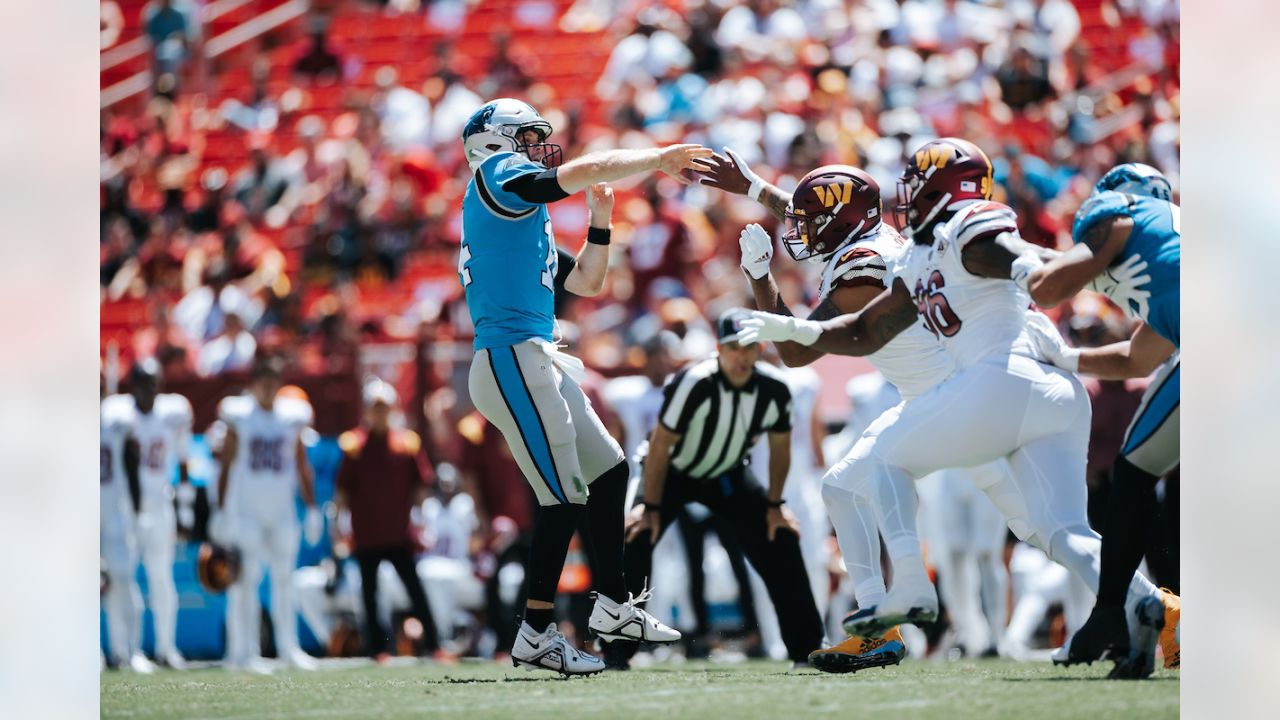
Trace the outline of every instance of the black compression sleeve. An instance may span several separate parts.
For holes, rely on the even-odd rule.
[[[558,171],[555,167],[539,173],[528,173],[512,179],[502,185],[502,189],[513,194],[530,203],[546,204],[562,200],[570,195],[561,188],[558,180]]]

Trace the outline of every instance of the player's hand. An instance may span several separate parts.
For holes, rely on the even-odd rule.
[[[659,170],[671,176],[679,182],[688,185],[691,181],[682,173],[686,170],[700,172],[704,172],[710,167],[705,159],[714,156],[712,150],[697,144],[680,144],[666,147],[660,151],[659,160]]]
[[[587,191],[587,203],[590,215],[590,221],[594,226],[598,222],[603,223],[602,227],[608,227],[614,206],[614,191],[607,183],[601,182],[590,186]]]
[[[1130,256],[1119,265],[1106,270],[1095,278],[1087,287],[1091,290],[1105,294],[1114,302],[1130,317],[1146,317],[1148,301],[1151,295],[1149,290],[1143,289],[1151,280],[1151,276],[1145,273],[1149,264],[1137,254]]]
[[[790,510],[784,507],[769,507],[766,516],[766,529],[768,541],[773,542],[779,529],[789,531],[799,536],[798,523],[794,515]]]
[[[731,193],[750,196],[753,187],[763,187],[764,181],[728,146],[722,148],[724,155],[714,154],[707,162],[710,166],[707,170],[703,171],[699,183]]]
[[[657,542],[661,528],[660,515],[657,510],[648,510],[646,506],[637,505],[632,511],[628,519],[628,525],[626,533],[626,541],[630,542],[647,533],[651,545]]]
[[[768,274],[772,256],[774,251],[774,244],[772,238],[759,224],[753,223],[744,228],[740,234],[740,243],[741,253],[740,266],[754,279],[759,279]]]
[[[748,344],[765,341],[782,342],[795,342],[808,346],[816,342],[822,331],[821,323],[789,316],[782,316],[760,311],[752,311],[751,316],[741,321],[743,332],[739,344]]]
[[[1048,363],[1065,370],[1076,373],[1079,363],[1079,350],[1069,346],[1048,317],[1038,312],[1027,313],[1027,334],[1035,351]]]
[[[312,506],[308,508],[304,521],[304,538],[308,545],[314,545],[318,543],[322,537],[324,526],[324,517],[317,507]]]

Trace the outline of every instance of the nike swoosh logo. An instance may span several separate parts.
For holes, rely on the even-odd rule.
[[[534,643],[532,641],[528,641],[528,644],[535,650],[540,648],[540,644]]]
[[[615,614],[610,612],[606,609],[602,607],[601,610],[607,615],[612,618],[616,620],[620,620],[620,614]]]

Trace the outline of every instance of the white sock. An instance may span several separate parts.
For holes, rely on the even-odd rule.
[[[822,496],[829,517],[836,532],[837,539],[845,566],[853,585],[857,606],[862,607],[878,604],[885,594],[885,584],[880,564],[880,541],[874,511],[868,496],[858,497],[853,493],[830,484],[823,484]]]

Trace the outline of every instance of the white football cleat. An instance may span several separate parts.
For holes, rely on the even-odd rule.
[[[606,641],[621,640],[655,643],[672,643],[681,639],[680,632],[664,624],[638,606],[651,598],[652,593],[647,584],[639,596],[628,595],[628,600],[623,603],[617,603],[600,593],[595,594],[596,601],[589,622],[589,630]]]
[[[914,587],[906,583],[898,584],[892,587],[880,603],[862,608],[844,618],[842,625],[847,634],[865,637],[879,637],[895,626],[905,624],[926,624],[936,621],[938,614],[938,601],[936,589],[930,582],[916,583]]]
[[[144,654],[137,652],[130,656],[128,664],[129,668],[134,672],[141,674],[153,674],[157,668]]]
[[[286,653],[282,659],[287,665],[296,669],[307,671],[313,671],[318,668],[318,664],[315,658],[314,658],[299,648],[296,648]]]
[[[186,670],[187,666],[185,658],[175,649],[161,654],[157,659],[161,664],[175,670]]]
[[[511,654],[513,666],[523,667],[527,670],[546,669],[558,672],[565,676],[597,674],[605,669],[605,663],[598,658],[578,650],[570,644],[554,623],[549,624],[544,632],[539,633],[523,621]]]

